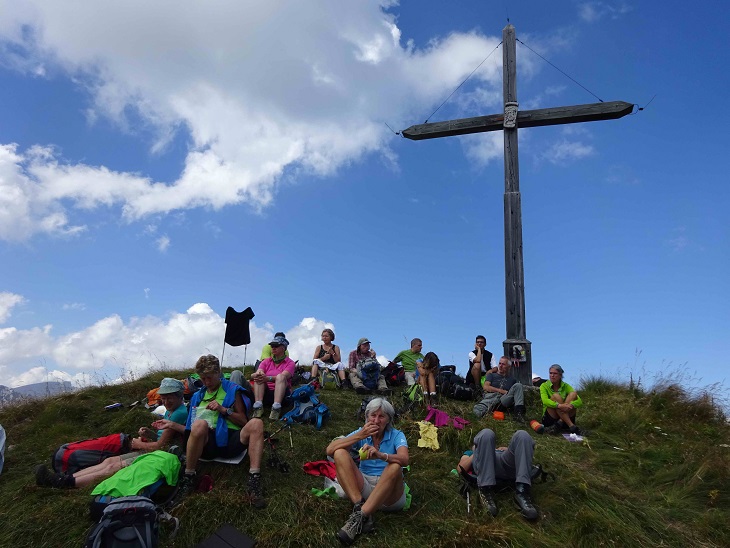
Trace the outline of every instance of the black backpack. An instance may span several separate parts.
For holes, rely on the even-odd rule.
[[[159,527],[158,512],[156,506],[149,498],[142,496],[126,496],[117,498],[107,505],[98,524],[92,530],[87,537],[85,548],[153,548],[158,545]]]
[[[383,370],[381,374],[383,375],[386,381],[388,387],[392,388],[406,384],[405,383],[405,371],[403,367],[399,367],[396,363],[390,362]]]

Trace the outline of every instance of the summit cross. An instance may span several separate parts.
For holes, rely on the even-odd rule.
[[[401,132],[404,137],[413,140],[429,139],[483,132],[503,130],[504,140],[504,171],[505,183],[504,206],[506,322],[506,338],[503,342],[504,355],[512,359],[514,377],[525,385],[532,385],[531,343],[526,337],[521,204],[519,185],[518,142],[518,127],[534,127],[616,119],[631,114],[634,105],[622,101],[606,102],[522,111],[518,110],[516,87],[516,41],[514,25],[508,24],[503,30],[503,90],[504,112],[499,114],[414,125]]]

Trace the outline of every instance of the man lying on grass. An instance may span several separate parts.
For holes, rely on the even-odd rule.
[[[535,443],[528,433],[522,430],[516,431],[512,437],[508,447],[496,448],[496,435],[491,429],[483,429],[475,436],[472,451],[460,458],[459,466],[464,473],[476,473],[480,500],[490,514],[494,517],[499,513],[494,491],[498,479],[514,483],[514,502],[526,520],[535,520],[540,516],[532,501],[530,492],[532,463]]]
[[[409,464],[409,453],[406,439],[403,433],[391,426],[395,413],[393,406],[384,398],[375,398],[366,406],[364,426],[344,437],[333,440],[326,449],[327,456],[334,458],[338,480],[345,493],[354,505],[352,513],[337,535],[341,542],[348,545],[353,543],[360,533],[368,533],[374,530],[373,514],[378,510],[395,511],[403,509],[406,503],[406,495],[402,469]],[[350,452],[351,448],[359,450],[360,456],[359,465],[355,463]]]
[[[170,378],[163,378],[158,393],[166,410],[163,418],[152,422],[152,428],[146,427],[139,428],[139,437],[131,439],[131,448],[135,451],[118,456],[108,457],[99,464],[82,469],[72,474],[50,472],[45,465],[38,466],[35,471],[37,485],[44,487],[66,488],[83,487],[94,484],[111,476],[119,470],[130,465],[143,453],[158,450],[182,439],[187,418],[187,409],[183,402],[184,385],[181,381]]]

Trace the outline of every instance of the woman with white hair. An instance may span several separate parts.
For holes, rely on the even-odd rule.
[[[351,544],[360,533],[369,533],[374,529],[373,514],[376,510],[395,511],[402,510],[406,502],[405,486],[401,469],[409,464],[409,456],[407,442],[404,434],[392,426],[395,413],[393,406],[384,398],[375,398],[366,406],[364,426],[344,437],[333,440],[326,449],[327,456],[333,457],[337,473],[337,478],[346,495],[354,504],[353,511],[345,524],[337,533],[339,540],[345,544]],[[350,450],[359,450],[360,458],[359,466],[353,459]]]

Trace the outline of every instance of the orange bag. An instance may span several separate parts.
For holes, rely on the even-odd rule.
[[[147,395],[147,401],[149,406],[155,405],[157,406],[161,405],[162,402],[158,392],[159,392],[159,387],[149,391]]]

